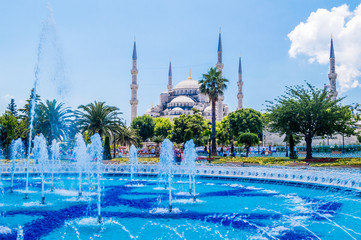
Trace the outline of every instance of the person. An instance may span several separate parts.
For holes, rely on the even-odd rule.
[[[176,156],[175,161],[176,159],[176,164],[180,165],[181,161],[181,154],[179,150],[176,151]]]

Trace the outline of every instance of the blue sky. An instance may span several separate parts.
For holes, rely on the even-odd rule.
[[[151,105],[159,104],[159,94],[166,90],[169,59],[173,62],[173,85],[187,78],[190,67],[193,79],[200,79],[217,61],[217,52],[218,31],[221,26],[223,49],[224,76],[230,80],[228,89],[225,94],[225,101],[230,107],[231,111],[235,110],[237,103],[237,79],[238,57],[242,57],[244,89],[244,106],[263,111],[266,100],[271,100],[283,93],[285,86],[301,84],[306,80],[319,88],[327,83],[328,63],[310,62],[310,54],[300,54],[292,59],[288,52],[292,43],[287,35],[301,23],[306,21],[311,13],[323,8],[328,10],[343,5],[345,1],[313,0],[298,0],[218,1],[90,1],[50,1],[56,23],[57,36],[64,64],[62,77],[55,82],[45,75],[40,78],[38,92],[42,99],[59,99],[72,108],[95,101],[105,101],[110,105],[115,105],[123,112],[124,120],[130,121],[130,106],[131,58],[134,35],[137,39],[139,99],[138,115],[142,115]],[[11,97],[15,98],[18,107],[22,107],[33,85],[37,51],[42,24],[47,15],[47,1],[10,1],[0,0],[0,76],[0,112],[3,113]],[[345,103],[361,102],[361,87],[355,87],[343,92],[340,96],[347,96]],[[361,3],[358,1],[346,1],[351,12]],[[46,72],[51,61],[39,64],[41,72]],[[329,48],[329,37],[321,38],[326,47]],[[67,86],[61,95],[56,88]],[[340,43],[335,42],[336,63],[338,51],[337,47]]]

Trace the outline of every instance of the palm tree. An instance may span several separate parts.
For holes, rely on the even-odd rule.
[[[116,132],[117,137],[116,138],[116,142],[121,145],[129,146],[133,144],[136,145],[138,145],[138,138],[136,134],[135,130],[130,127],[124,126],[120,126]]]
[[[212,155],[216,155],[216,103],[218,100],[219,96],[223,95],[224,91],[227,87],[226,83],[230,81],[226,80],[228,79],[222,78],[221,71],[217,71],[216,67],[212,68],[210,68],[210,70],[207,74],[203,74],[203,78],[200,82],[200,92],[208,96],[211,102],[212,114]]]
[[[55,99],[51,101],[47,99],[45,103],[41,102],[38,106],[37,110],[36,129],[38,133],[42,133],[47,139],[50,143],[54,139],[59,140],[63,140],[67,137],[73,121],[74,117],[73,113],[69,107],[64,107],[64,103],[58,103]]]
[[[87,131],[89,135],[94,135],[92,134],[98,133],[101,137],[106,136],[113,136],[120,126],[124,125],[119,115],[122,114],[117,107],[113,106],[106,105],[105,102],[100,102],[94,101],[96,102],[85,105],[81,105],[77,108],[83,111],[77,111],[78,122],[80,131],[83,133]]]

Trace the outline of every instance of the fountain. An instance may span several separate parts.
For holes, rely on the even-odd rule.
[[[131,183],[130,183],[132,186],[133,182],[133,177],[135,169],[133,168],[137,168],[138,162],[137,150],[135,146],[133,145],[131,145],[129,153],[129,159],[130,169]]]
[[[96,165],[97,185],[97,206],[98,212],[97,221],[98,223],[102,223],[101,209],[101,183],[102,167],[103,151],[102,142],[99,134],[95,133],[91,138],[91,143],[89,147],[89,153],[92,160],[96,161]]]
[[[81,133],[77,133],[75,138],[76,144],[75,142],[74,157],[77,163],[79,172],[78,183],[78,192],[79,190],[78,196],[81,197],[82,195],[82,177],[84,169],[88,167],[86,166],[90,163],[89,158],[87,151],[87,148],[85,142]]]
[[[197,156],[193,139],[190,140],[185,143],[184,156],[184,160],[182,164],[183,164],[186,169],[189,179],[189,194],[194,196],[193,197],[193,201],[196,202],[196,198],[195,181],[195,171],[196,165],[195,163]]]
[[[172,212],[172,189],[173,173],[174,155],[173,144],[169,139],[165,139],[162,144],[161,153],[160,151],[159,167],[159,171],[160,181],[165,181],[168,186],[169,202],[169,206],[168,208],[169,212]]]
[[[10,192],[13,193],[14,181],[15,171],[16,163],[16,159],[22,160],[24,157],[24,145],[21,138],[16,139],[18,140],[13,140],[11,144],[11,157],[12,161],[11,174],[11,181]]]
[[[51,190],[53,193],[54,189],[54,170],[60,163],[60,152],[59,145],[55,139],[52,142],[50,149],[51,155],[51,163],[50,161],[51,169],[51,183],[52,185]]]
[[[38,164],[40,164],[41,178],[41,203],[45,205],[45,194],[44,196],[45,191],[45,187],[44,170],[44,165],[48,163],[48,151],[45,138],[41,133],[40,135],[35,137],[33,141],[34,146],[32,150],[34,158],[34,161]]]

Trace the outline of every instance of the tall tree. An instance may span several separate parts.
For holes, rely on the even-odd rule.
[[[269,125],[272,131],[285,134],[295,134],[304,137],[306,144],[307,159],[312,158],[312,138],[316,136],[322,136],[331,135],[339,132],[341,128],[347,128],[349,131],[354,124],[354,120],[351,116],[351,111],[350,106],[341,106],[340,101],[344,98],[333,99],[329,96],[329,92],[325,89],[318,89],[307,83],[307,88],[303,86],[287,87],[285,94],[268,103],[267,110],[269,113],[268,117],[270,121]]]
[[[124,126],[120,126],[116,132],[116,142],[121,145],[129,146],[133,144],[136,145],[138,145],[138,137],[135,131],[135,130],[130,127]]]
[[[217,71],[216,67],[212,68],[210,68],[209,72],[207,74],[203,74],[203,78],[200,82],[200,92],[208,96],[211,102],[212,114],[212,155],[216,155],[217,154],[216,143],[216,103],[218,100],[219,96],[223,95],[224,91],[227,87],[226,82],[227,84],[228,80],[222,77],[221,71]]]
[[[262,136],[263,124],[264,121],[261,113],[253,109],[249,108],[242,108],[228,114],[222,121],[222,125],[227,127],[227,129],[229,132],[230,139],[236,139],[243,133],[247,132],[254,133],[258,136]]]
[[[141,137],[142,141],[146,141],[149,137],[150,138],[154,136],[154,127],[155,125],[154,120],[151,116],[145,115],[137,117],[132,121],[131,126],[137,133],[140,137]]]
[[[107,136],[112,136],[118,129],[120,125],[124,125],[122,120],[120,117],[121,113],[117,107],[113,106],[106,105],[105,102],[100,102],[94,101],[96,102],[85,105],[80,105],[77,109],[81,109],[76,112],[78,120],[79,128],[83,134],[86,130],[90,136],[97,133],[102,137]]]
[[[259,139],[257,135],[256,134],[247,132],[248,133],[243,133],[239,136],[238,140],[238,144],[243,144],[245,146],[246,150],[246,157],[248,157],[249,153],[249,151],[250,147],[259,143]]]
[[[51,143],[53,139],[59,140],[63,140],[67,137],[71,130],[72,124],[74,120],[74,116],[73,112],[68,107],[64,107],[64,103],[59,103],[55,100],[48,100],[44,103],[42,102],[39,104],[37,112],[38,112],[36,128],[39,133],[42,133],[49,143]]]
[[[157,136],[161,137],[162,139],[169,138],[171,134],[173,126],[173,125],[169,118],[155,118],[154,121],[155,124],[154,129],[154,135]]]
[[[174,118],[174,122],[173,133],[171,137],[171,140],[177,143],[184,143],[185,137],[185,135],[188,129],[193,134],[192,138],[194,139],[195,143],[197,146],[201,146],[204,144],[203,140],[204,136],[208,136],[207,133],[208,129],[206,120],[202,116],[198,114],[190,115],[186,115],[182,114],[178,118]],[[189,132],[188,135],[189,137]]]
[[[10,101],[9,105],[8,105],[7,109],[12,115],[17,116],[17,107],[15,103],[15,99],[13,97]]]

